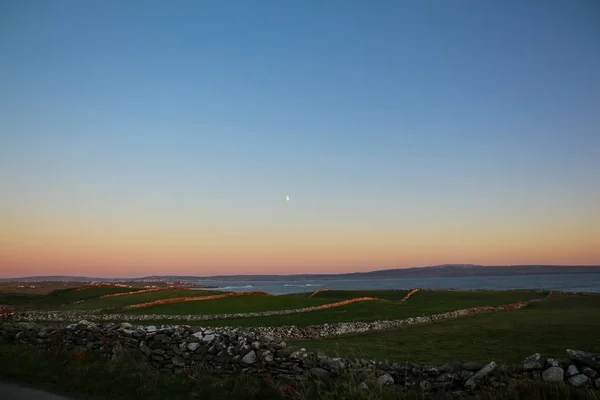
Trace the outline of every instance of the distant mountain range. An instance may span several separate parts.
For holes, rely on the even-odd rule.
[[[306,274],[284,275],[233,275],[211,276],[150,276],[138,278],[99,278],[75,276],[40,276],[0,279],[2,281],[38,282],[43,281],[73,281],[84,282],[97,281],[112,282],[135,281],[165,281],[172,282],[201,281],[278,281],[328,279],[375,279],[398,278],[434,278],[457,277],[494,276],[508,276],[554,274],[569,274],[600,273],[600,266],[563,266],[541,265],[491,266],[487,266],[467,264],[444,264],[446,265],[401,269],[394,269],[338,274]]]

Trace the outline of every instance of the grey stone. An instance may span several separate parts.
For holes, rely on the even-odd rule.
[[[572,360],[581,362],[581,363],[593,368],[600,369],[600,355],[599,355],[584,351],[567,349],[566,351],[569,358]]]
[[[576,387],[582,386],[590,381],[589,377],[583,374],[572,375],[568,380],[568,382],[572,385]]]
[[[214,341],[215,337],[216,336],[212,334],[208,334],[208,335],[203,336],[201,340],[206,343],[210,343]]]
[[[195,351],[200,347],[199,343],[195,342],[194,342],[187,344],[187,349],[190,351],[194,352]]]
[[[185,367],[185,360],[180,356],[173,356],[171,359],[172,363],[177,367]]]
[[[496,368],[496,363],[492,361],[478,371],[465,382],[465,387],[468,389],[473,389],[477,387],[479,380],[480,380],[491,372]]]
[[[133,329],[133,325],[127,322],[124,322],[120,324],[120,328],[123,329],[129,329],[129,330]]]
[[[455,373],[451,373],[447,372],[448,373],[444,373],[437,377],[437,381],[440,382],[451,382],[457,380],[461,379],[460,378],[459,374]]]
[[[476,371],[480,370],[483,366],[483,364],[479,362],[467,361],[468,362],[463,362],[461,365],[461,369],[463,370],[472,371]]]
[[[470,377],[474,375],[474,372],[466,370],[464,370],[460,372],[460,376],[461,380],[465,381],[469,379]]]
[[[550,367],[542,373],[542,379],[547,382],[562,382],[564,379],[564,371],[562,368],[558,367]]]
[[[152,354],[152,350],[143,342],[141,342],[140,345],[140,351],[146,355],[149,356]]]
[[[569,365],[568,369],[567,367],[566,376],[568,377],[573,376],[579,374],[579,371],[575,365]]]
[[[276,356],[279,358],[284,358],[288,357],[296,350],[296,346],[289,346],[277,351]]]
[[[263,350],[261,353],[261,360],[266,363],[272,363],[274,360],[274,356],[272,352],[267,350]]]
[[[339,358],[325,358],[320,360],[320,363],[319,363],[321,367],[325,368],[337,373],[344,369],[345,365],[345,363]]]
[[[328,371],[322,368],[316,367],[310,369],[309,372],[312,376],[318,379],[325,380],[331,377],[332,374]]]
[[[392,376],[389,374],[385,374],[381,376],[377,379],[378,386],[382,386],[394,384],[394,380]]]
[[[272,349],[276,350],[280,350],[285,348],[286,347],[286,343],[283,341],[279,341],[281,342],[272,342],[270,345]]]
[[[382,361],[381,360],[378,364],[379,369],[386,371],[390,370],[391,368],[386,359]]]
[[[597,378],[595,381],[595,387],[598,389],[600,389],[600,378]]]
[[[368,386],[365,382],[361,382],[358,387],[361,390],[367,390],[368,392],[369,388]]]
[[[291,359],[297,359],[299,360],[306,359],[308,356],[305,349],[303,348],[290,354],[289,357]]]
[[[171,344],[171,348],[170,352],[171,352],[178,355],[183,355],[183,353],[181,349],[177,345],[173,344],[172,346]]]
[[[587,367],[583,367],[581,371],[581,372],[587,376],[592,379],[596,378],[597,372],[591,368]]]
[[[526,371],[541,369],[543,368],[543,362],[540,353],[536,353],[531,356],[527,357],[524,362],[523,369]]]
[[[432,389],[433,385],[427,380],[423,380],[419,382],[419,386],[422,391],[428,391]]]
[[[554,367],[561,367],[560,363],[553,359],[547,359],[545,363],[547,368]]]
[[[459,371],[454,371],[454,368],[450,365],[446,364],[437,368],[438,371],[443,374],[444,373],[454,372],[458,372]]]
[[[255,363],[257,358],[254,350],[252,350],[242,357],[242,363],[250,365]]]

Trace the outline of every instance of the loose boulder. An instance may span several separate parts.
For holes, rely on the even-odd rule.
[[[541,355],[542,354],[536,353],[535,354],[526,358],[524,362],[523,369],[526,371],[541,369],[543,368],[543,363]]]
[[[569,358],[573,361],[577,361],[588,366],[596,369],[600,369],[600,355],[589,352],[579,350],[575,350],[567,349],[566,351]]]
[[[589,377],[583,374],[579,374],[577,375],[571,376],[568,380],[568,382],[572,385],[576,387],[582,386],[589,382],[590,381]]]
[[[490,373],[496,368],[497,364],[493,361],[492,361],[478,371],[465,382],[465,387],[468,389],[475,389],[477,386],[479,381],[484,377]]]
[[[567,369],[566,376],[568,377],[573,376],[579,374],[579,371],[575,365],[569,365],[569,367]]]
[[[550,367],[542,373],[542,379],[547,382],[562,382],[564,379],[564,371],[562,368],[558,367]]]
[[[394,380],[392,376],[389,374],[384,374],[378,378],[377,382],[379,386],[383,386],[390,385],[394,384]]]

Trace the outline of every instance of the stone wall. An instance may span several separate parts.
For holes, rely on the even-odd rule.
[[[270,334],[286,338],[309,339],[330,337],[352,333],[357,333],[378,331],[413,325],[428,323],[441,320],[452,319],[475,314],[503,311],[524,308],[528,302],[521,302],[512,304],[494,307],[477,307],[432,315],[394,320],[385,320],[369,322],[347,322],[301,327],[294,326],[260,327],[252,328],[261,334]],[[199,315],[115,314],[89,314],[89,312],[74,311],[68,312],[22,312],[14,314],[14,319],[18,321],[39,322],[67,322],[80,319],[99,322],[112,321],[127,321],[132,322],[155,321],[203,321],[284,315],[305,312],[300,309],[287,310],[211,315]],[[226,329],[233,329],[231,326]]]
[[[426,390],[474,390],[482,386],[502,387],[517,379],[532,379],[551,382],[560,381],[575,386],[600,388],[600,355],[576,350],[566,350],[570,363],[562,364],[552,359],[545,359],[539,354],[528,357],[521,366],[496,365],[493,361],[485,365],[477,362],[460,362],[436,367],[394,362],[329,357],[324,354],[315,354],[287,345],[281,337],[227,329],[218,330],[188,326],[166,327],[135,327],[128,323],[100,325],[92,322],[81,321],[74,324],[55,326],[47,326],[28,322],[0,323],[0,342],[5,343],[37,346],[43,348],[62,348],[69,351],[93,352],[113,357],[123,351],[165,373],[182,374],[188,366],[201,365],[220,373],[242,373],[270,376],[280,379],[301,380],[315,379],[330,380],[344,374],[352,374],[360,379],[376,378],[378,385],[398,385]]]

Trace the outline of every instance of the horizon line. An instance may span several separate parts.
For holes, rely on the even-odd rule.
[[[66,277],[75,278],[84,278],[88,280],[100,280],[104,279],[123,280],[143,279],[148,278],[180,277],[201,278],[257,276],[283,277],[304,276],[323,276],[361,274],[399,270],[422,269],[429,268],[453,266],[466,266],[487,268],[490,267],[504,267],[508,268],[519,267],[562,267],[566,268],[577,267],[581,267],[600,268],[600,264],[564,264],[560,265],[552,264],[521,264],[499,265],[489,265],[462,263],[450,263],[443,264],[415,267],[381,269],[368,271],[360,271],[336,273],[307,273],[285,274],[240,274],[218,275],[150,275],[134,277],[95,277],[75,275],[40,275],[13,277],[0,277],[0,279],[21,279]]]

